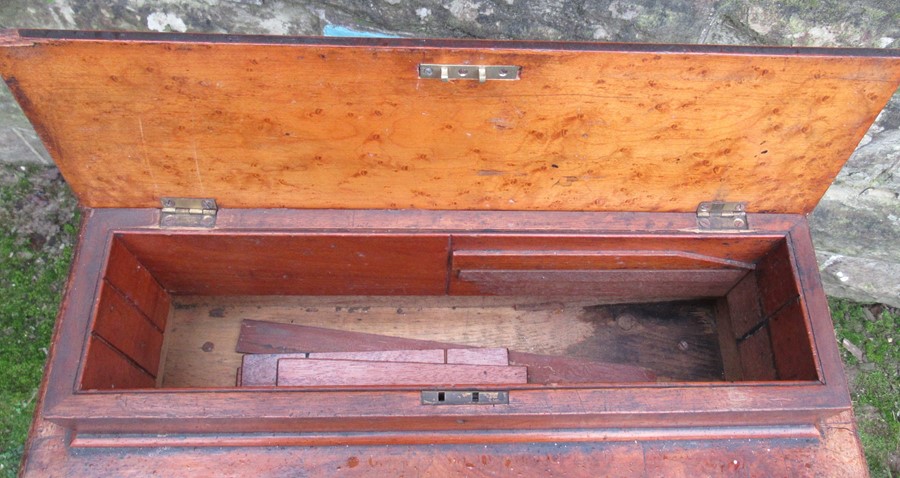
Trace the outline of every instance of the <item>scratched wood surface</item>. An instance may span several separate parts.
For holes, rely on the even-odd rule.
[[[457,364],[431,364],[396,362],[379,362],[315,359],[298,359],[286,358],[278,360],[276,385],[281,386],[342,386],[398,385],[425,386],[488,385],[523,384],[527,383],[527,371],[525,367]]]
[[[482,347],[503,347],[521,352],[578,357],[616,364],[644,366],[662,376],[662,380],[722,380],[722,372],[711,303],[695,302],[639,306],[605,305],[595,300],[574,298],[566,301],[539,301],[524,297],[181,297],[177,298],[167,331],[164,387],[208,387],[233,385],[235,369],[241,365],[242,355],[235,352],[241,321],[247,319],[302,325]]]
[[[331,45],[299,39],[287,41],[208,36],[192,43],[189,36],[148,35],[122,40],[41,39],[10,31],[0,38],[0,71],[83,205],[91,207],[158,207],[162,196],[214,197],[223,208],[403,208],[485,210],[692,211],[705,200],[748,201],[751,212],[810,212],[900,82],[900,59],[896,51],[830,50],[702,49],[616,45],[382,40]],[[519,64],[521,80],[488,82],[419,80],[417,63]]]
[[[852,412],[847,411],[821,422],[821,436],[816,438],[796,438],[709,440],[702,439],[682,441],[651,438],[600,442],[568,442],[496,444],[464,443],[441,445],[415,445],[372,446],[346,445],[325,447],[295,446],[134,448],[108,448],[122,445],[115,435],[108,438],[106,448],[69,449],[66,429],[39,419],[27,451],[29,458],[23,470],[23,477],[70,476],[111,476],[136,477],[152,475],[171,476],[273,477],[294,476],[462,476],[485,477],[509,476],[576,477],[649,477],[660,476],[683,477],[717,476],[740,477],[777,476],[856,478],[868,475]]]

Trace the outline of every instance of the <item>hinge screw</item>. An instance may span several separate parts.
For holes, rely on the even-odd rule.
[[[174,225],[176,220],[175,216],[170,214],[167,214],[163,216],[162,220],[162,224],[168,226]]]
[[[704,203],[699,206],[699,211],[702,212],[708,212],[709,210],[709,205]]]
[[[164,199],[163,202],[163,206],[168,208],[173,207],[174,207],[175,203],[174,200],[170,199]]]
[[[423,70],[423,74],[426,76],[432,76],[433,74],[433,69],[430,67],[425,67]]]
[[[733,222],[734,226],[738,228],[741,228],[745,226],[745,222],[743,219],[739,218],[735,218]]]
[[[214,222],[214,217],[210,215],[204,215],[201,219],[201,224],[204,226],[211,226]]]
[[[706,218],[700,218],[699,221],[700,226],[705,227],[710,227],[710,220]]]
[[[211,200],[203,200],[202,203],[202,207],[205,209],[211,209],[215,207],[214,202]]]
[[[744,209],[744,205],[739,203],[735,205],[734,210],[737,212],[742,212]]]

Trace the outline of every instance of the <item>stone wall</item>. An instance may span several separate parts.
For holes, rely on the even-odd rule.
[[[107,29],[295,35],[318,35],[329,25],[404,36],[682,43],[747,44],[900,48],[900,3],[895,0],[780,0],[669,1],[549,0],[375,0],[365,1],[181,0],[177,1],[117,0],[7,0],[0,5],[0,28],[21,27],[77,29]],[[810,219],[828,294],[900,306],[900,94],[895,97],[870,131]],[[0,88],[0,161],[53,163],[5,88]]]

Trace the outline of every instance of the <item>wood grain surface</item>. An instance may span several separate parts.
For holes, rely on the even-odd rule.
[[[428,387],[439,386],[527,384],[527,372],[526,367],[453,364],[437,364],[394,362],[372,362],[349,360],[306,359],[283,358],[278,360],[277,386],[358,386],[381,385],[407,385]]]
[[[116,40],[114,35],[46,39],[10,31],[0,41],[0,71],[82,204],[91,207],[158,207],[163,196],[214,197],[223,208],[353,208],[486,210],[693,211],[702,200],[747,201],[751,212],[809,213],[900,83],[900,57],[888,50],[754,49],[574,44],[381,40],[332,44],[315,40],[272,41],[257,37],[145,35]],[[488,82],[419,80],[416,71],[420,62],[521,65],[521,80]]]

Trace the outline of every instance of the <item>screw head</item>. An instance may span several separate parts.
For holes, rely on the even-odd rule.
[[[431,67],[425,67],[423,70],[423,74],[426,76],[432,76],[434,72],[433,68]]]
[[[708,212],[709,210],[709,205],[705,203],[701,204],[700,203],[699,210],[701,212]]]
[[[168,226],[174,225],[176,221],[175,215],[167,214],[162,217],[162,224]]]
[[[163,202],[163,206],[166,207],[174,207],[175,203],[173,199],[164,199]]]
[[[744,227],[745,226],[745,222],[743,219],[739,218],[735,218],[733,222],[734,226],[740,228]]]
[[[700,227],[710,227],[710,220],[707,218],[702,218],[698,220]]]
[[[689,347],[688,341],[682,340],[678,342],[678,348],[682,351],[687,351]]]
[[[205,209],[211,209],[215,207],[214,201],[207,199],[202,201],[202,207]]]
[[[214,216],[210,215],[203,215],[201,219],[201,225],[206,226],[210,226],[214,224]]]
[[[739,203],[735,205],[735,211],[740,212],[742,212],[744,209],[744,205]]]

